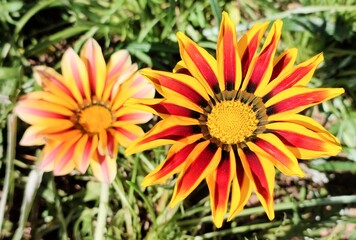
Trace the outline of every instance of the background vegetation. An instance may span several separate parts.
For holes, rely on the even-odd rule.
[[[300,162],[307,175],[303,180],[278,174],[275,195],[276,219],[270,223],[256,198],[252,196],[245,210],[231,222],[225,223],[221,229],[215,229],[212,223],[207,187],[203,184],[187,199],[175,209],[169,209],[168,204],[172,193],[173,179],[162,185],[141,189],[140,184],[143,177],[164,158],[167,149],[161,148],[126,158],[121,153],[118,158],[119,170],[116,179],[110,187],[106,233],[107,239],[313,239],[356,239],[356,44],[356,0],[255,0],[224,1],[210,0],[197,1],[153,0],[98,0],[44,0],[40,1],[22,0],[0,0],[0,7],[0,163],[0,238],[7,239],[93,239],[99,208],[100,184],[89,174],[84,176],[74,173],[68,176],[54,177],[49,173],[42,174],[36,171],[34,161],[41,149],[17,146],[26,126],[11,113],[20,95],[38,88],[33,78],[31,66],[43,64],[57,68],[64,50],[71,46],[77,51],[90,36],[98,40],[107,56],[119,49],[127,48],[141,67],[150,66],[156,69],[171,70],[179,58],[175,32],[182,31],[209,50],[214,51],[222,9],[228,12],[236,23],[239,36],[255,22],[281,18],[284,22],[282,41],[279,46],[280,51],[292,47],[299,48],[298,63],[322,51],[325,55],[325,61],[318,70],[311,84],[318,87],[344,87],[346,91],[344,95],[306,112],[324,125],[341,140],[344,149],[337,157]]]

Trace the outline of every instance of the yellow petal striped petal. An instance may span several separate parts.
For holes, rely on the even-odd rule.
[[[83,72],[81,77],[85,95],[90,100],[91,95],[95,95],[98,99],[101,99],[105,84],[106,78],[106,64],[102,52],[100,45],[93,39],[91,37],[84,45],[81,50],[80,54],[80,58],[81,58],[85,66],[86,71],[79,66],[78,65],[78,70],[87,72],[87,80],[85,77],[86,74]]]
[[[214,94],[220,92],[219,84],[217,74],[217,64],[216,59],[212,56],[204,49],[199,46],[189,38],[182,32],[178,32],[177,35],[181,57],[187,67],[189,71],[204,87],[206,92],[208,92],[210,96],[214,96]]]
[[[82,104],[84,99],[91,99],[91,95],[87,95],[89,86],[88,75],[87,71],[84,64],[82,60],[78,55],[71,47],[64,53],[61,63],[61,67],[62,71],[63,79],[68,87],[72,93],[74,97],[79,104]]]
[[[109,183],[107,184],[112,183],[112,182],[115,178],[117,171],[117,165],[116,158],[111,158],[107,155],[103,156],[97,153],[90,162],[90,166],[96,179],[97,179],[102,182]]]
[[[325,156],[334,156],[340,152],[341,148],[339,141],[333,136],[324,132],[315,132],[301,125],[295,123],[285,122],[276,122],[265,125],[268,131],[276,135],[287,147],[297,158],[304,159],[310,159]]]

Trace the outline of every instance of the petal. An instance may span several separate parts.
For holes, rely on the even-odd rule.
[[[102,182],[108,183],[112,183],[115,178],[117,171],[117,167],[116,158],[111,158],[107,155],[101,155],[97,152],[94,152],[94,157],[90,162],[90,166],[96,179]]]
[[[186,145],[177,143],[172,146],[168,152],[167,157],[164,161],[146,176],[143,180],[141,184],[142,188],[150,185],[162,183],[174,174],[182,170],[188,156],[196,146],[196,142]]]
[[[213,56],[212,56],[204,49],[199,46],[184,34],[182,32],[178,32],[177,35],[180,52],[181,57],[187,67],[189,71],[204,87],[211,97],[213,96],[221,91],[219,85],[217,74],[217,63]]]
[[[83,99],[91,100],[91,94],[89,90],[89,86],[88,75],[87,70],[81,58],[76,54],[72,48],[69,48],[64,54],[61,62],[61,66],[63,78],[64,83],[72,93],[74,97],[79,104],[83,104]]]
[[[242,149],[238,149],[238,153],[241,159],[243,167],[247,175],[251,181],[253,186],[256,191],[257,196],[265,210],[269,219],[272,220],[274,217],[274,209],[273,194],[275,175],[275,170],[273,164],[267,159],[263,155],[258,155],[252,151],[247,147]]]
[[[55,158],[58,154],[64,144],[63,142],[53,141],[48,141],[47,143],[42,150],[42,151],[38,165],[40,170],[48,172],[49,171],[53,171],[54,169],[54,162]]]
[[[137,74],[132,75],[131,78],[126,81],[120,85],[118,89],[112,89],[114,90],[112,91],[117,93],[112,96],[112,109],[115,110],[120,108],[128,99],[133,98],[153,98],[155,94],[155,90],[153,85],[149,83],[147,79],[145,79],[141,74],[135,73]]]
[[[222,151],[214,143],[210,143],[210,141],[204,141],[197,144],[194,149],[188,157],[183,170],[180,174],[178,178],[170,204],[171,207],[174,207],[177,203],[181,201],[189,195],[200,183],[204,179],[216,169],[221,159]]]
[[[120,50],[111,55],[110,59],[107,65],[107,77],[106,82],[111,82],[112,80],[116,81],[122,73],[126,71],[131,65],[132,64],[130,55],[128,51],[126,50]]]
[[[46,143],[44,135],[40,133],[43,131],[43,127],[41,126],[31,126],[27,128],[22,137],[19,143],[20,145],[24,146],[43,145]]]
[[[273,71],[271,76],[270,81],[272,81],[276,78],[283,75],[286,72],[292,69],[296,60],[298,52],[298,49],[294,48],[290,48],[292,49],[287,49],[285,52],[280,55],[274,60],[273,67]]]
[[[144,133],[144,132],[141,127],[140,127],[136,125],[130,124],[128,125],[127,125],[119,127],[114,127],[114,131],[111,132],[114,137],[116,142],[117,142],[124,147],[128,147],[131,143],[139,137],[141,137]]]
[[[114,99],[117,94],[120,88],[121,84],[125,82],[130,80],[135,74],[137,71],[137,66],[135,63],[127,68],[122,70],[121,72],[117,73],[119,75],[116,77],[114,77],[108,80],[107,78],[106,83],[104,90],[103,97],[102,96],[103,101],[109,101],[109,99]]]
[[[172,72],[175,73],[179,73],[187,75],[192,76],[192,75],[187,68],[183,60],[180,60],[175,66]]]
[[[125,107],[120,108],[117,112],[115,112],[114,116],[116,119],[115,121],[119,122],[121,125],[132,124],[142,124],[147,122],[152,119],[153,115],[150,113],[149,113],[142,111],[137,110],[129,107],[125,104]]]
[[[25,114],[34,115],[45,118],[66,119],[75,114],[70,110],[69,109],[58,104],[52,103],[45,100],[38,100],[26,99],[24,100],[20,100],[16,108],[16,111],[20,118],[25,116]]]
[[[272,26],[271,30],[268,35],[264,45],[260,53],[255,57],[251,60],[250,66],[243,84],[241,89],[251,93],[253,93],[257,96],[260,96],[261,91],[264,89],[270,80],[272,74],[273,66],[273,61],[275,52],[281,35],[282,27],[282,20],[276,20]]]
[[[149,112],[159,116],[164,119],[170,116],[176,116],[194,119],[196,119],[200,118],[202,112],[197,112],[186,107],[181,105],[181,102],[172,101],[163,99],[131,99],[127,102],[126,102],[125,106],[130,106],[134,107],[143,111]]]
[[[86,134],[84,134],[77,142],[74,154],[74,159],[76,168],[79,172],[84,173],[85,173],[88,167],[93,154],[96,149],[98,145],[98,137],[95,135],[90,137]]]
[[[303,126],[315,132],[323,133],[327,134],[336,141],[338,141],[336,137],[335,137],[331,134],[320,124],[310,117],[304,115],[298,114],[289,114],[284,116],[280,116],[274,115],[269,117],[269,122],[276,121],[289,122],[298,124]]]
[[[112,158],[117,155],[119,146],[118,143],[118,141],[116,141],[116,136],[115,138],[116,131],[112,129],[108,129],[107,132],[107,150],[110,157]]]
[[[272,123],[266,125],[267,130],[265,131],[275,134],[287,147],[297,158],[304,159],[310,159],[325,156],[334,156],[341,151],[341,147],[339,141],[333,136],[324,132],[316,132],[296,123],[282,122],[278,122]]]
[[[58,132],[49,133],[45,136],[49,139],[51,139],[64,142],[69,141],[70,141],[74,138],[80,139],[79,138],[84,134],[78,129],[68,129]]]
[[[25,132],[20,142],[20,145],[26,146],[41,145],[46,143],[42,142],[47,138],[48,140],[52,134],[57,134],[64,133],[69,131],[73,128],[73,124],[72,123],[68,121],[63,124],[59,125],[50,126],[40,125],[34,125],[29,127]]]
[[[265,102],[282,91],[286,89],[290,88],[294,86],[305,86],[311,79],[317,67],[323,60],[323,56],[324,55],[320,54],[302,63],[295,67],[291,70],[279,75],[279,77],[270,82],[267,86],[263,91],[263,99]]]
[[[58,175],[64,175],[70,173],[74,169],[75,165],[74,156],[74,152],[76,144],[80,136],[71,139],[70,141],[64,142],[53,140],[48,140],[48,144],[44,147],[39,165],[39,168],[45,171],[52,171],[53,169],[53,174],[57,176]]]
[[[223,12],[222,16],[222,20],[217,44],[217,48],[216,52],[218,68],[219,84],[221,91],[226,90],[231,91],[229,90],[239,89],[241,82],[241,62],[237,50],[237,39],[235,27],[234,23],[231,20],[226,12]]]
[[[67,143],[69,144],[65,144],[59,152],[55,159],[54,166],[53,174],[56,176],[69,174],[70,172],[74,170],[75,166],[74,155],[75,145],[77,144],[71,144]]]
[[[213,220],[216,227],[221,228],[227,208],[230,193],[231,183],[233,178],[235,174],[235,160],[231,150],[230,153],[222,150],[221,160],[216,170],[212,174],[208,175],[206,179],[210,194],[210,198]]]
[[[269,22],[264,22],[266,23],[259,23],[254,25],[247,33],[242,36],[238,43],[237,48],[241,61],[242,75],[242,79],[244,79],[248,71],[251,62],[253,57],[254,57],[262,37],[264,34],[269,24]]]
[[[63,110],[61,114],[51,111],[56,109],[55,105],[41,100],[23,100],[25,101],[20,101],[17,105],[14,110],[20,119],[27,123],[31,125],[36,125],[51,128],[57,127],[61,129],[65,128],[74,127],[73,123],[68,116],[62,114],[70,114],[65,112],[69,109],[60,109],[60,106],[58,106],[59,111]],[[48,109],[41,109],[41,105],[45,106]],[[51,108],[50,106],[54,106],[55,108]],[[35,103],[37,105],[32,105]]]
[[[68,87],[62,76],[53,69],[48,67],[42,66],[37,66],[33,68],[34,72],[34,76],[36,80],[40,82],[40,85],[47,91],[51,92],[67,104],[70,105],[69,109],[75,109],[79,106],[78,105],[71,91],[69,85]]]
[[[173,121],[173,117],[164,120],[159,122],[149,131],[145,135],[138,139],[133,142],[126,150],[126,155],[131,155],[131,154],[162,145],[171,144],[177,142],[177,141],[188,144],[195,140],[196,140],[202,137],[202,134],[199,125],[177,125],[177,121]]]
[[[99,154],[102,155],[106,155],[108,154],[107,147],[108,140],[107,131],[105,130],[103,130],[99,132],[98,137],[98,145],[97,149]]]
[[[286,114],[297,113],[307,108],[318,104],[340,95],[340,94],[344,93],[344,89],[340,88],[319,88],[313,89],[302,87],[294,87],[285,90],[278,94],[274,96],[265,103],[267,115],[282,114]]]
[[[251,195],[252,190],[252,186],[251,181],[244,170],[241,160],[237,152],[235,151],[231,151],[235,160],[235,171],[232,183],[231,196],[231,203],[229,215],[228,220],[229,221],[239,213],[242,211],[247,202]]]
[[[63,107],[72,111],[75,111],[78,107],[75,103],[71,104],[65,101],[62,96],[60,96],[57,94],[55,94],[48,90],[44,91],[38,91],[29,93],[22,97],[21,100],[22,102],[22,99],[27,101],[28,100],[39,100],[58,105],[62,108],[64,108]],[[68,97],[67,94],[66,97]]]
[[[94,39],[90,38],[84,45],[80,53],[80,57],[85,65],[87,75],[85,79],[85,75],[83,72],[82,78],[78,79],[82,79],[85,95],[89,100],[88,95],[91,97],[90,94],[95,95],[99,99],[101,99],[104,88],[106,77],[106,64],[103,56],[101,47]],[[79,68],[83,65],[78,65],[78,70],[85,71]],[[73,70],[74,72],[74,67]]]
[[[288,176],[295,175],[300,177],[304,177],[304,174],[299,166],[298,162],[296,158],[293,153],[289,150],[279,138],[273,134],[269,133],[265,134],[259,134],[256,139],[252,142],[247,143],[250,149],[258,155],[262,155],[271,162],[284,174]]]
[[[150,80],[154,85],[158,92],[162,95],[167,99],[176,99],[180,101],[184,101],[185,105],[186,105],[191,109],[197,109],[197,112],[208,105],[209,97],[207,93],[199,82],[194,78],[183,74],[163,72],[164,71],[156,71],[148,69],[144,69],[139,72]]]

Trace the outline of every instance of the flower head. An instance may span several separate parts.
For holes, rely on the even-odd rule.
[[[273,200],[273,193],[275,174],[275,167],[285,174],[303,176],[297,160],[337,154],[341,149],[338,140],[319,124],[311,118],[297,113],[305,109],[342,94],[344,89],[317,88],[313,89],[306,87],[316,68],[323,58],[320,54],[294,67],[297,49],[290,49],[275,58],[276,49],[281,35],[282,22],[278,20],[273,23],[264,43],[260,48],[259,44],[267,28],[269,23],[256,24],[237,42],[235,27],[227,14],[223,13],[216,51],[216,59],[181,32],[177,34],[182,61],[178,62],[173,73],[145,69],[140,72],[149,79],[163,97],[162,99],[139,100],[131,101],[137,108],[159,115],[162,119],[151,130],[131,144],[125,153],[129,154],[165,144],[172,144],[166,159],[143,180],[143,186],[160,183],[174,174],[179,173],[171,202],[172,206],[184,199],[205,179],[209,189],[213,221],[217,227],[221,227],[228,204],[229,197],[231,198],[229,219],[231,219],[244,208],[253,188],[270,219],[274,219]]]
[[[110,182],[114,179],[117,170],[116,160],[119,144],[125,147],[133,140],[142,135],[143,131],[137,124],[145,123],[152,118],[152,114],[124,106],[125,102],[131,97],[140,98],[152,98],[155,92],[154,88],[143,76],[138,73],[136,64],[132,64],[129,53],[122,49],[111,56],[110,61],[106,64],[99,44],[94,39],[89,39],[83,47],[79,56],[70,48],[65,52],[61,62],[62,74],[57,73],[54,69],[43,66],[34,67],[35,78],[45,90],[29,93],[21,99],[15,109],[20,118],[31,125],[25,132],[20,144],[25,146],[45,144],[39,164],[40,168],[46,171],[53,171],[55,175],[63,175],[69,173],[75,168],[84,174],[90,164],[95,177],[101,181]]]

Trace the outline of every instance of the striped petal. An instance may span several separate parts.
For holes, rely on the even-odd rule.
[[[93,154],[96,149],[98,145],[98,138],[96,135],[92,136],[89,137],[88,135],[84,134],[77,142],[74,154],[74,159],[76,168],[79,172],[84,173],[85,173],[88,167]]]
[[[218,74],[219,84],[221,91],[226,90],[231,91],[229,90],[239,89],[241,82],[241,62],[237,50],[237,39],[235,27],[233,23],[226,12],[223,12],[219,35],[217,45],[216,55],[217,59],[218,69]]]
[[[69,115],[68,109],[62,108],[58,105],[53,104],[40,100],[25,100],[23,101],[19,101],[15,109],[16,114],[18,115],[20,119],[29,124],[33,125],[37,125],[50,128],[57,126],[61,128],[64,126],[67,127],[73,126],[73,122],[68,117],[63,114]],[[54,112],[58,106],[59,111],[64,110],[60,113]],[[45,109],[41,108],[41,104],[47,108]],[[50,106],[53,107],[55,108],[50,108]],[[37,105],[32,105],[35,103]]]
[[[138,125],[129,124],[129,125],[114,127],[114,131],[111,132],[117,142],[121,145],[126,148],[127,147],[135,140],[144,135],[144,132],[141,127],[137,126]]]
[[[82,135],[83,134],[80,130],[72,128],[64,131],[51,133],[50,133],[45,136],[49,139],[51,139],[64,142],[66,141],[70,141],[74,138],[75,138],[79,139]]]
[[[184,34],[182,32],[178,32],[177,35],[181,57],[190,73],[202,84],[211,97],[213,96],[221,91],[219,85],[217,74],[217,64],[216,59],[212,56],[204,49],[199,46]]]
[[[274,211],[273,192],[275,177],[275,170],[273,164],[267,159],[263,155],[258,155],[252,151],[247,147],[242,149],[238,149],[238,153],[242,162],[243,167],[253,186],[256,191],[256,194],[265,210],[269,219],[272,220],[274,217]]]
[[[25,132],[20,142],[20,145],[27,146],[37,145],[41,145],[41,141],[42,142],[46,139],[50,139],[52,135],[56,136],[56,134],[60,134],[65,133],[72,130],[73,126],[72,122],[68,121],[60,125],[49,126],[41,125],[33,125],[28,128]]]
[[[117,92],[116,93],[116,94],[112,96],[112,109],[115,110],[119,109],[128,99],[133,98],[150,98],[154,97],[155,91],[154,86],[147,81],[142,75],[138,74],[134,74],[132,77],[123,83],[119,85],[114,86],[113,93]],[[118,89],[117,90],[114,88],[118,87]]]
[[[187,118],[196,119],[200,117],[200,113],[190,109],[185,106],[180,103],[182,102],[171,101],[163,99],[130,99],[126,104],[126,106],[132,106],[143,111],[150,112],[154,114],[159,116],[164,119],[170,116],[174,116]]]
[[[292,69],[292,70],[279,75],[279,77],[270,82],[267,87],[263,91],[263,99],[265,102],[282,91],[286,89],[290,88],[294,86],[305,86],[311,79],[317,67],[323,60],[323,56],[324,55],[320,54],[300,64]]]
[[[22,96],[21,101],[24,100],[38,100],[45,101],[49,103],[58,105],[62,108],[65,108],[71,111],[75,111],[77,109],[77,105],[74,103],[73,105],[67,102],[60,96],[51,92],[47,91],[36,91],[26,94],[23,98]]]
[[[28,99],[20,101],[16,107],[16,111],[19,117],[26,121],[27,117],[31,116],[36,116],[46,118],[63,119],[67,119],[74,114],[73,113],[73,112],[67,108],[60,105],[43,100],[35,100]]]
[[[150,80],[154,85],[158,92],[166,98],[171,99],[179,99],[179,101],[184,101],[184,104],[188,106],[191,109],[196,109],[198,112],[203,107],[208,106],[209,97],[206,92],[203,88],[201,84],[194,78],[183,74],[178,74],[159,71],[155,71],[147,69],[144,69],[139,72]]]
[[[274,123],[266,124],[267,131],[272,133],[276,135],[287,147],[297,158],[304,159],[309,159],[316,158],[324,156],[334,156],[340,152],[341,148],[340,144],[336,138],[330,134],[323,132],[316,132],[296,123],[284,122],[278,122]]]
[[[257,139],[252,142],[247,143],[250,149],[258,155],[262,155],[271,162],[284,174],[288,176],[295,175],[299,177],[303,177],[304,175],[301,169],[295,156],[294,155],[276,135],[269,133],[267,134],[260,134]]]
[[[87,79],[85,79],[84,74],[82,75],[83,83],[84,90],[86,94],[88,100],[89,99],[87,94],[91,94],[88,96],[95,95],[99,99],[101,99],[105,84],[106,78],[106,64],[103,56],[101,47],[99,45],[94,39],[90,38],[84,45],[81,50],[80,54],[80,58],[81,58],[85,66],[87,74]],[[78,64],[78,70],[80,69]],[[73,74],[75,69],[73,68]]]
[[[68,174],[73,171],[75,167],[74,156],[75,144],[71,144],[65,143],[63,147],[59,152],[55,159],[54,166],[53,174],[56,176],[64,175]]]
[[[236,215],[242,211],[247,202],[251,195],[252,191],[252,186],[251,181],[244,170],[241,160],[237,152],[238,151],[231,151],[235,160],[235,173],[232,181],[231,198],[230,212],[229,213],[228,221],[232,220]]]
[[[149,131],[142,137],[138,139],[128,146],[125,153],[128,155],[145,150],[151,148],[163,145],[175,143],[177,141],[183,142],[187,144],[191,143],[201,138],[202,134],[199,125],[177,125],[175,121],[168,121],[174,117],[168,118],[170,119],[163,120],[159,122]]]
[[[275,116],[270,116],[269,119],[270,122],[275,121],[287,122],[294,123],[301,125],[315,132],[324,133],[330,136],[329,137],[329,138],[333,138],[337,143],[337,138],[335,137],[326,129],[320,124],[310,117],[304,115],[298,114],[291,114],[283,116],[279,116],[273,115]]]
[[[77,102],[75,100],[74,96],[71,91],[70,88],[64,80],[62,76],[53,69],[48,67],[42,66],[37,66],[33,68],[34,72],[34,76],[35,78],[45,90],[50,92],[55,95],[63,101],[71,107],[68,108],[72,109],[76,109],[78,106]]]
[[[39,169],[43,171],[53,171],[54,169],[54,161],[56,156],[58,156],[58,154],[64,144],[63,142],[53,141],[49,140],[51,141],[47,141],[47,143],[42,150],[42,151],[38,165]]]
[[[82,104],[84,99],[91,99],[90,87],[89,89],[88,73],[86,68],[81,58],[76,54],[72,48],[69,48],[64,54],[61,62],[61,66],[63,78],[63,80],[68,88],[72,93],[74,97],[79,104]]]
[[[142,111],[137,110],[133,108],[131,108],[126,105],[125,106],[127,107],[120,108],[116,113],[115,111],[114,118],[115,116],[117,123],[118,121],[121,125],[132,124],[142,124],[147,122],[152,119],[153,115],[149,113]]]
[[[221,159],[222,151],[214,144],[208,141],[204,141],[196,145],[196,146],[191,153],[187,158],[183,171],[179,175],[170,204],[171,207],[174,207],[177,203],[181,201],[189,195],[200,183],[204,179],[216,169]]]
[[[41,126],[31,126],[27,128],[22,137],[19,143],[20,145],[24,146],[43,145],[46,143],[44,135],[40,133],[43,131],[43,127]]]
[[[192,76],[192,75],[187,68],[183,60],[180,60],[175,66],[173,70],[171,71],[174,73],[179,73],[187,75]]]
[[[268,35],[265,43],[260,53],[255,57],[251,61],[249,69],[246,75],[246,77],[242,86],[242,90],[246,90],[248,92],[253,93],[257,96],[260,96],[261,92],[266,86],[271,78],[273,67],[273,61],[275,52],[281,35],[282,27],[282,20],[276,20],[273,24],[271,30]]]
[[[209,189],[212,214],[214,223],[216,227],[221,228],[224,218],[224,216],[227,210],[228,203],[230,192],[231,184],[232,180],[235,175],[235,160],[232,151],[228,152],[222,151],[221,161],[215,171],[211,174],[207,176],[206,181]]]
[[[117,171],[117,165],[116,158],[112,158],[107,155],[101,155],[97,152],[94,152],[94,154],[93,158],[90,162],[90,166],[92,171],[95,178],[102,182],[111,183],[112,183],[115,178]]]
[[[241,61],[242,73],[242,79],[244,79],[249,69],[250,65],[251,62],[256,53],[258,47],[262,37],[264,34],[269,24],[269,22],[264,22],[266,23],[259,23],[254,25],[247,33],[242,36],[238,43],[237,48]]]
[[[183,168],[186,160],[188,156],[196,146],[196,142],[186,145],[177,143],[173,145],[168,152],[167,157],[163,162],[147,175],[144,179],[141,184],[144,187],[151,185],[156,184],[162,183],[174,174],[181,171]]]
[[[340,95],[345,91],[341,88],[319,88],[313,89],[302,87],[294,87],[285,90],[273,97],[265,103],[267,115],[282,114],[288,114],[297,113],[307,108],[318,104]]]
[[[126,50],[120,50],[111,55],[110,59],[107,65],[107,75],[106,82],[117,81],[117,80],[126,70],[132,66],[131,58],[129,52]]]
[[[298,49],[294,48],[290,48],[292,49],[288,49],[283,53],[277,57],[274,61],[273,66],[273,71],[270,80],[270,82],[277,78],[277,77],[281,76],[286,72],[290,71],[293,67],[297,57],[298,51]]]
[[[73,159],[75,147],[78,140],[80,136],[78,136],[66,142],[62,142],[54,140],[49,140],[45,147],[44,147],[39,165],[39,168],[45,171],[53,171],[53,174],[57,176],[60,175],[64,175],[70,173],[75,168],[75,164]]]

